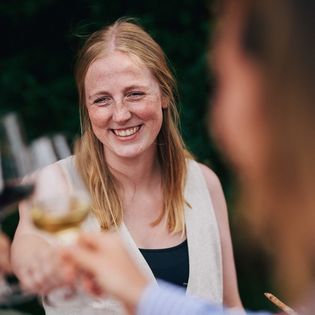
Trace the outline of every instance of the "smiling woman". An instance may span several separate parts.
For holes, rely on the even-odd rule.
[[[79,54],[76,66],[76,81],[79,95],[82,136],[76,147],[75,158],[60,161],[71,180],[78,181],[81,176],[91,196],[92,204],[88,229],[92,231],[103,230],[109,231],[118,230],[141,268],[152,282],[158,277],[186,288],[189,294],[204,298],[213,303],[227,305],[232,307],[241,305],[238,293],[226,206],[219,180],[209,168],[194,161],[187,151],[177,128],[176,84],[161,48],[143,28],[130,20],[123,19],[90,35]],[[104,297],[95,309],[88,303],[83,306],[75,301],[66,308],[62,305],[45,305],[46,314],[97,314],[100,307],[102,314],[125,314],[122,306]],[[26,239],[25,231],[30,234],[31,227],[25,223],[26,219],[22,219],[15,242],[24,251]],[[46,272],[45,282],[35,273],[34,290],[48,295],[51,289]],[[28,265],[33,273],[37,252],[24,259],[24,265]],[[60,281],[54,287],[65,285],[61,276],[57,278],[55,274],[51,274],[51,279]],[[49,269],[62,271],[63,266]],[[21,219],[26,216],[21,209]],[[28,241],[28,246],[32,247],[33,241]],[[40,247],[37,241],[35,253]],[[18,249],[14,255],[18,261]],[[41,269],[41,265],[37,263],[36,268]],[[44,245],[47,250],[50,244]]]
[[[86,75],[85,82],[86,105],[92,128],[94,133],[97,138],[104,146],[104,154],[109,165],[113,166],[117,157],[133,158],[148,155],[151,160],[156,154],[156,146],[152,145],[157,137],[162,125],[162,108],[166,106],[165,97],[163,103],[163,98],[158,84],[151,73],[140,60],[138,57],[131,58],[128,54],[118,51],[109,51],[107,55],[94,61],[89,68]],[[139,62],[134,62],[137,58]]]

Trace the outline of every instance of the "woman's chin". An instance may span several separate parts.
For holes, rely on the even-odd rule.
[[[116,152],[111,152],[114,154],[111,154],[113,158],[130,160],[135,159],[141,156],[143,152],[143,150],[136,148],[128,148],[130,149],[118,150],[114,151]]]

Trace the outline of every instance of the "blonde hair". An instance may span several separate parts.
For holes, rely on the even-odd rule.
[[[178,120],[178,112],[176,106],[176,97],[177,90],[175,80],[170,70],[165,56],[161,48],[146,31],[133,20],[133,19],[118,19],[114,24],[93,33],[86,41],[79,53],[75,69],[75,75],[79,99],[82,136],[76,147],[76,156],[77,166],[91,194],[93,202],[93,211],[97,217],[103,229],[108,230],[119,226],[123,220],[123,208],[120,197],[117,191],[117,182],[105,160],[103,144],[97,139],[92,130],[85,102],[85,78],[89,67],[95,59],[105,55],[111,49],[123,52],[133,56],[137,56],[150,71],[158,83],[163,96],[168,100],[168,107],[163,110],[163,119],[162,126],[157,138],[157,146],[158,158],[161,168],[162,178],[163,210],[160,216],[153,224],[158,224],[166,214],[170,232],[183,232],[185,227],[184,216],[184,188],[186,176],[186,159],[189,155],[177,128]]]

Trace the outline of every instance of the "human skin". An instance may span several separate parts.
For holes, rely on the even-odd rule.
[[[152,225],[160,213],[162,206],[161,174],[156,153],[156,138],[162,123],[162,110],[168,105],[160,91],[158,84],[149,71],[140,61],[135,58],[120,52],[112,52],[112,54],[103,56],[93,62],[88,70],[85,81],[86,104],[93,131],[104,147],[104,156],[119,184],[118,189],[123,205],[124,215],[124,221],[138,248],[165,248],[175,246],[182,242],[186,237],[181,233],[171,234],[165,217],[158,225]],[[226,205],[220,183],[216,175],[204,165],[200,165],[211,197],[218,224],[222,251],[223,283],[223,303],[231,307],[242,306],[238,294],[232,247],[228,221]],[[36,282],[30,282],[28,286],[37,285],[33,288],[46,292],[58,284],[53,282],[49,287],[49,273],[36,272]],[[20,239],[32,239],[19,231]],[[57,272],[62,269],[55,266],[47,270]],[[39,241],[44,246],[43,241],[38,239],[36,251],[39,247]],[[116,256],[107,256],[115,262]],[[27,221],[26,213],[20,217]],[[139,274],[139,283],[144,283],[140,280],[143,275]],[[46,244],[46,250],[52,247]],[[55,279],[61,279],[60,273]],[[129,281],[136,282],[135,278]],[[26,223],[21,222],[20,227]]]
[[[211,66],[217,81],[215,94],[213,99],[212,120],[209,124],[217,144],[224,154],[224,156],[237,172],[251,181],[259,177],[262,163],[266,159],[268,131],[265,126],[263,107],[263,81],[262,70],[256,62],[244,53],[241,47],[239,36],[239,30],[241,26],[241,22],[236,14],[232,12],[230,18],[225,20],[227,25],[222,31],[214,49],[214,56]]]
[[[10,241],[8,237],[3,233],[0,232],[0,276],[11,272],[10,255]]]
[[[62,250],[61,255],[67,271],[65,276],[69,284],[73,283],[79,277],[86,291],[93,296],[103,296],[109,293],[111,295],[122,301],[129,313],[133,314],[144,290],[150,282],[142,272],[131,256],[117,233],[91,233],[89,234],[81,234],[76,245]]]
[[[118,51],[114,51],[95,60],[91,65],[87,73],[85,81],[85,88],[86,104],[94,133],[104,146],[104,154],[107,162],[111,167],[113,171],[120,170],[116,175],[123,183],[125,179],[120,177],[121,173],[131,174],[130,170],[123,171],[130,162],[141,157],[141,165],[145,164],[150,165],[150,156],[154,156],[156,148],[154,143],[162,124],[162,109],[167,107],[167,101],[161,93],[158,84],[150,72],[137,57]],[[238,294],[236,276],[226,205],[220,183],[216,175],[207,167],[200,164],[213,202],[221,239],[223,270],[224,304],[232,306],[242,306]],[[126,204],[133,205],[124,209],[124,219],[132,235],[139,247],[146,248],[155,248],[156,242],[151,241],[151,235],[167,235],[160,238],[160,247],[168,247],[173,246],[181,242],[180,235],[173,235],[173,240],[170,244],[170,237],[166,231],[156,227],[154,232],[150,224],[154,219],[157,208],[161,204],[160,200],[156,200],[142,211],[143,206],[151,193],[141,193],[141,186],[137,186],[137,194],[130,192],[132,203],[128,199],[128,188],[125,187],[123,197]],[[143,181],[145,173],[137,171]],[[157,191],[157,184],[153,189]],[[148,225],[151,229],[145,229]],[[136,181],[132,181],[137,185]]]
[[[131,313],[135,310],[145,289],[149,284],[149,280],[146,278],[132,258],[118,234],[114,233],[104,233],[84,234],[81,235],[75,247],[62,249],[63,263],[67,271],[66,277],[70,285],[79,276],[85,285],[85,289],[93,296],[111,295],[122,301]],[[210,169],[205,166],[201,165],[208,187],[213,198],[213,202],[216,212],[217,219],[220,223],[220,232],[223,260],[224,280],[224,305],[231,307],[243,308],[238,294],[232,247],[228,225],[228,218],[223,193],[218,179]]]
[[[155,146],[154,142],[161,128],[163,118],[162,113],[162,108],[167,108],[165,97],[163,97],[157,82],[153,77],[151,73],[142,63],[138,58],[119,51],[115,51],[110,54],[95,60],[89,67],[85,80],[85,86],[86,104],[93,131],[96,136],[104,146],[104,152],[107,162],[111,165],[117,157],[124,158],[135,158],[149,150],[155,152]]]

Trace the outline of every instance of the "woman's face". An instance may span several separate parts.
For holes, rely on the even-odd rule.
[[[264,154],[265,138],[265,129],[262,111],[262,79],[261,72],[258,66],[243,53],[239,43],[238,34],[238,24],[236,20],[230,19],[226,24],[220,34],[215,48],[215,52],[213,68],[217,78],[217,89],[215,95],[212,117],[213,132],[219,146],[233,166],[244,175],[253,176],[258,173]]]
[[[121,158],[134,158],[148,152],[155,153],[157,135],[158,135],[161,128],[163,116],[162,108],[167,106],[158,84],[147,67],[138,58],[119,51],[115,51],[110,54],[95,60],[90,66],[87,72],[85,80],[85,86],[86,104],[93,131],[95,135],[103,145],[106,159]]]

